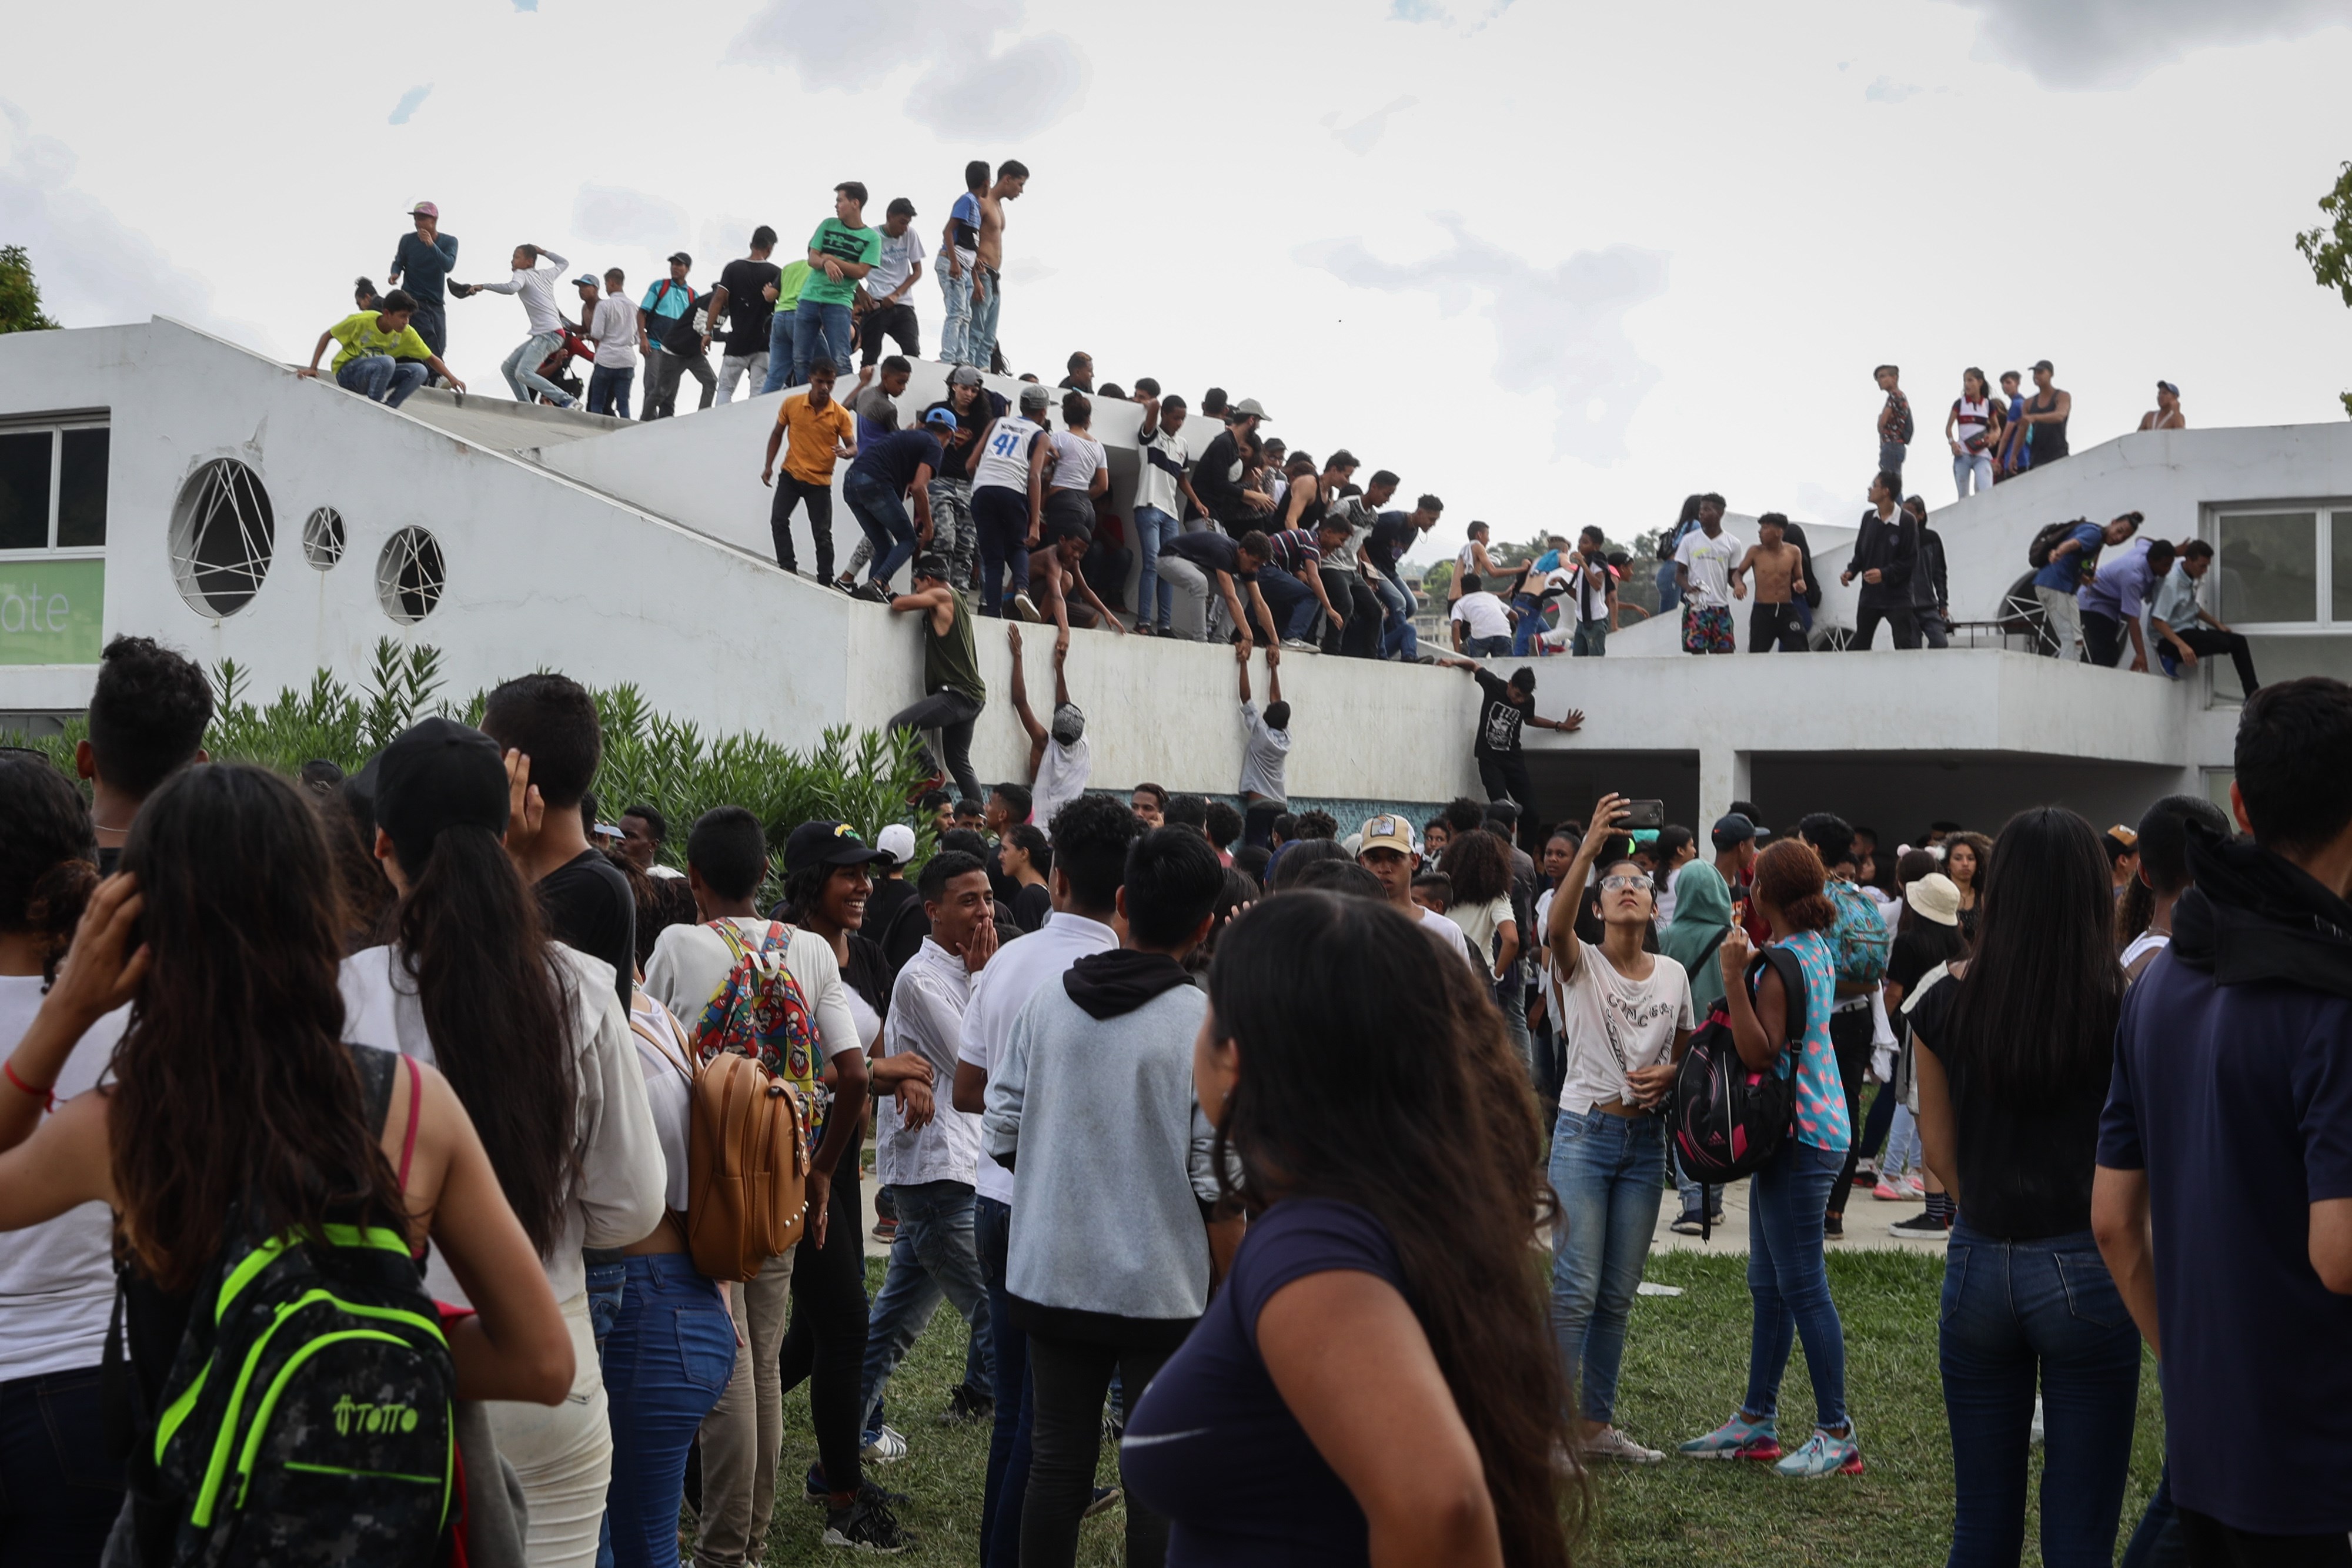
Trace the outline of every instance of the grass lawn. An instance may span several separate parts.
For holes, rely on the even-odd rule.
[[[1849,1396],[1868,1469],[1864,1477],[1787,1482],[1761,1466],[1672,1461],[1649,1469],[1609,1469],[1596,1477],[1588,1542],[1578,1562],[1622,1568],[1685,1568],[1694,1562],[1918,1568],[1942,1562],[1949,1538],[1952,1479],[1935,1346],[1942,1256],[1924,1247],[1916,1251],[1832,1253],[1830,1278],[1847,1335]],[[1647,1279],[1683,1289],[1681,1297],[1638,1297],[1620,1387],[1619,1423],[1640,1441],[1662,1448],[1711,1428],[1732,1412],[1744,1389],[1749,1321],[1744,1258],[1659,1253],[1649,1260]],[[910,1441],[908,1459],[876,1472],[885,1486],[911,1494],[899,1517],[920,1539],[908,1563],[969,1564],[974,1561],[988,1434],[983,1427],[940,1427],[934,1419],[961,1372],[964,1332],[944,1306],[889,1385],[888,1418]],[[842,1553],[821,1547],[822,1511],[799,1500],[800,1477],[815,1458],[803,1389],[787,1396],[782,1470],[769,1563],[838,1563]],[[2131,1480],[2124,1506],[2124,1539],[2156,1483],[2161,1462],[2161,1412],[2152,1364],[2145,1366]],[[1106,1568],[1121,1562],[1120,1511],[1087,1521],[1079,1562]],[[1812,1397],[1801,1347],[1794,1352],[1780,1399],[1787,1430],[1808,1432]],[[2035,1520],[2029,1512],[2025,1562],[2039,1563]],[[878,1290],[884,1264],[869,1261],[869,1288]],[[1115,1458],[1106,1449],[1102,1479],[1115,1482]]]

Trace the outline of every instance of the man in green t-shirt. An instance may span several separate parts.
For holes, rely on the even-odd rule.
[[[331,340],[341,346],[331,367],[339,386],[396,408],[431,374],[440,375],[456,392],[467,390],[411,325],[416,301],[404,290],[393,289],[382,298],[380,309],[356,312],[331,327],[318,339],[310,365],[297,373],[303,378],[316,378],[320,361]]]
[[[862,209],[868,193],[863,183],[852,181],[837,185],[835,215],[819,225],[807,245],[809,275],[799,294],[794,314],[795,328],[791,385],[805,385],[808,364],[819,358],[830,359],[837,366],[848,365],[852,350],[852,305],[857,284],[879,259],[881,245],[879,234],[863,225]]]

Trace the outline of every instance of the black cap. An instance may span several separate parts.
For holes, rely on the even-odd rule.
[[[950,580],[945,558],[935,552],[926,552],[918,556],[913,562],[911,575],[915,580],[927,578],[944,582]]]
[[[1759,835],[1759,829],[1745,815],[1735,811],[1720,819],[1714,824],[1711,836],[1714,846],[1719,851],[1728,850],[1739,844],[1752,842]]]
[[[815,866],[855,866],[887,860],[888,854],[866,843],[854,826],[841,821],[821,821],[803,823],[791,832],[784,850],[784,864],[787,876]]]
[[[675,264],[692,265],[691,257],[689,254],[680,251],[670,255],[667,259],[670,263]]]
[[[484,732],[437,716],[414,724],[371,760],[358,777],[359,793],[373,800],[374,823],[392,838],[404,862],[422,858],[442,830],[455,826],[476,826],[503,836],[509,817],[509,789],[499,745]]]

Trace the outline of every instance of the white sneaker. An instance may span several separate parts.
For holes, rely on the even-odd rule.
[[[1281,646],[1287,651],[1309,653],[1320,653],[1319,644],[1302,639],[1290,638],[1283,640]]]
[[[1664,1452],[1639,1445],[1611,1425],[1599,1428],[1586,1437],[1581,1447],[1582,1453],[1589,1459],[1643,1465],[1661,1463],[1664,1458]]]
[[[903,1459],[908,1452],[908,1446],[903,1435],[887,1424],[881,1427],[874,1441],[861,1446],[860,1457],[865,1462],[878,1465],[892,1464]]]

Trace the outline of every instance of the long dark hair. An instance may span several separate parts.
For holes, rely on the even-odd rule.
[[[9,825],[0,835],[0,931],[33,934],[41,939],[43,985],[52,982],[89,896],[98,883],[97,851],[90,814],[79,791],[44,757],[0,753],[0,821]]]
[[[1254,1208],[1292,1196],[1352,1202],[1374,1214],[1396,1248],[1411,1304],[1479,1452],[1507,1563],[1540,1568],[1569,1563],[1561,1520],[1562,1489],[1550,1457],[1566,1443],[1564,1377],[1547,1321],[1546,1295],[1527,1246],[1529,1223],[1547,1220],[1558,1204],[1541,1172],[1541,1122],[1526,1074],[1469,967],[1442,950],[1408,917],[1381,903],[1300,889],[1264,902],[1239,916],[1212,967],[1208,987],[1216,1030],[1238,1042],[1242,1071],[1216,1129],[1216,1166],[1223,1173],[1227,1145],[1240,1155],[1242,1199]],[[1331,982],[1307,996],[1296,982],[1310,967]]]
[[[1454,835],[1441,858],[1440,868],[1453,882],[1455,903],[1484,904],[1510,893],[1512,883],[1512,865],[1507,850],[1498,837],[1480,828]]]
[[[473,1119],[502,1190],[536,1250],[544,1258],[562,1228],[563,1208],[579,1172],[574,1141],[579,1084],[568,1020],[573,1011],[568,979],[557,967],[537,904],[497,834],[479,825],[447,825],[422,843],[394,844],[410,885],[391,916],[402,965],[414,978],[436,1064]]]
[[[215,764],[182,769],[143,802],[125,847],[121,869],[136,877],[144,905],[140,925],[152,959],[113,1058],[108,1134],[126,1242],[139,1263],[165,1291],[186,1290],[219,1254],[233,1209],[267,1234],[321,1227],[331,1215],[408,1228],[398,1181],[364,1113],[359,1074],[341,1037],[344,1019],[333,876],[326,845],[309,805],[292,785],[258,768]]]
[[[2077,814],[2058,807],[2037,807],[2013,816],[1999,835],[1983,890],[1974,955],[1959,980],[1947,1028],[1989,1093],[2006,1100],[2075,1092],[2093,1081],[2104,1083],[2110,1068],[2125,978],[2111,944],[2112,882],[2107,859],[2095,831]]]

